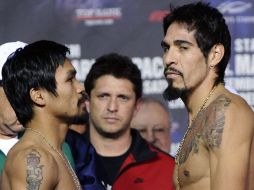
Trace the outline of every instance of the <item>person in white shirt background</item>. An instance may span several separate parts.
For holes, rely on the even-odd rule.
[[[16,115],[9,102],[4,92],[2,84],[2,76],[1,71],[0,73],[0,176],[4,165],[6,155],[11,148],[18,140],[18,132],[20,132],[24,129],[17,119]],[[19,41],[15,42],[9,42],[1,45],[0,47],[0,72],[2,69],[3,64],[5,63],[9,55],[10,55],[17,50],[16,49],[24,47],[27,44],[22,42]]]

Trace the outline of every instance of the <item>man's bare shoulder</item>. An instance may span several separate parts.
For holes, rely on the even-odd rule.
[[[235,94],[225,91],[225,93],[220,94],[209,106],[206,114],[210,115],[211,113],[215,114],[216,117],[221,116],[226,119],[229,120],[237,120],[241,119],[241,120],[245,119],[245,121],[252,122],[254,123],[254,113],[251,108],[243,98],[236,94]],[[216,121],[216,118],[212,118],[215,119]]]
[[[235,113],[240,116],[244,115],[248,117],[253,118],[253,114],[254,114],[252,109],[251,108],[248,104],[241,96],[233,94],[229,94],[231,95],[228,95],[231,100],[232,103],[230,109],[233,113]]]
[[[28,145],[25,143],[18,142],[8,153],[6,163],[9,164],[10,162],[10,165],[17,164],[16,166],[11,166],[13,167],[17,167],[17,169],[19,168],[26,167],[32,162],[30,161],[35,161],[39,164],[43,166],[44,168],[50,165],[55,166],[57,165],[56,161],[50,151],[50,149],[48,150],[41,146],[35,145],[28,144],[30,145]]]
[[[12,188],[14,189],[19,186],[22,187],[30,187],[35,186],[41,189],[47,188],[53,184],[57,184],[57,178],[58,174],[57,163],[53,156],[48,150],[36,145],[28,145],[22,142],[20,143],[18,142],[10,151],[8,154],[4,171],[6,174],[7,180],[12,184]]]
[[[226,121],[226,126],[229,128],[239,128],[242,130],[246,130],[246,132],[254,132],[254,113],[251,108],[243,98],[238,95],[230,93],[226,94],[228,95],[225,95],[230,101],[231,102],[227,112],[225,113]]]
[[[204,129],[204,133],[205,141],[208,147],[212,148],[213,147],[219,147],[222,141],[223,135],[225,139],[228,136],[231,140],[232,135],[237,135],[239,140],[242,139],[238,137],[250,139],[254,131],[254,117],[253,112],[250,107],[243,98],[235,94],[225,91],[225,93],[220,94],[209,106],[206,111],[205,116],[207,118]],[[231,142],[233,141],[228,141]]]
[[[227,118],[228,123],[230,126],[238,128],[239,132],[242,133],[247,133],[246,135],[252,138],[254,131],[254,112],[244,99],[238,96],[233,96],[232,99],[232,104],[226,116]]]

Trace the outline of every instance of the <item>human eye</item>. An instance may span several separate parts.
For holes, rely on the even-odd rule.
[[[186,51],[190,49],[191,46],[192,48],[193,44],[192,43],[185,41],[181,41],[177,44],[180,51]]]
[[[164,54],[165,53],[168,52],[169,48],[165,46],[163,48],[162,46],[163,49]]]
[[[129,99],[130,98],[126,95],[120,95],[118,96],[120,100],[124,101],[128,101]]]
[[[109,95],[106,93],[100,93],[102,94],[98,94],[97,97],[102,100],[107,98]]]
[[[164,133],[165,131],[165,129],[163,128],[154,128],[154,130],[153,128],[154,132],[159,133]]]
[[[181,51],[185,51],[189,49],[187,46],[183,45],[179,46],[179,48]]]
[[[67,82],[71,82],[71,83],[75,81],[76,79],[76,70],[72,70],[68,72],[67,75],[66,80]]]
[[[140,128],[142,129],[138,129],[139,133],[141,134],[145,134],[146,133],[146,129]]]
[[[169,45],[167,44],[163,41],[161,42],[161,46],[162,48],[164,53],[168,52],[169,48]]]
[[[75,77],[69,77],[68,79],[67,77],[67,82],[71,82],[72,83],[74,81]]]

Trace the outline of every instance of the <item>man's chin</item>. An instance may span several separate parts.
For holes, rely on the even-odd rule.
[[[82,113],[80,113],[74,116],[70,119],[70,123],[73,124],[87,124],[89,120],[89,116],[87,111],[82,111]]]
[[[175,100],[182,97],[186,92],[186,89],[182,88],[177,88],[169,85],[164,91],[163,94],[164,99],[168,100],[169,101]]]
[[[95,129],[100,135],[106,138],[111,139],[116,139],[122,136],[126,131],[127,130],[111,130],[111,131],[99,129]]]

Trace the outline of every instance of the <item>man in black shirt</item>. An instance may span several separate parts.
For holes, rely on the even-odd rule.
[[[145,141],[136,130],[130,128],[130,123],[133,116],[137,111],[142,93],[142,84],[141,73],[135,64],[127,57],[116,54],[109,54],[98,58],[88,74],[85,83],[85,87],[88,97],[86,103],[86,107],[89,114],[89,129],[86,137],[79,141],[76,137],[72,139],[77,142],[71,146],[79,150],[76,159],[76,171],[81,183],[83,189],[87,190],[112,189],[116,190],[125,189],[137,190],[140,189],[152,190],[156,189],[167,190],[173,189],[172,178],[174,163],[174,159],[170,156],[154,147]]]

